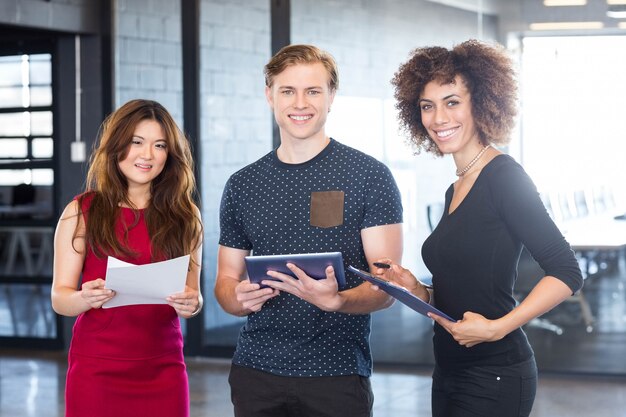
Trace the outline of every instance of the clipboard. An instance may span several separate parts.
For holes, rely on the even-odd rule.
[[[358,269],[349,265],[348,270],[365,280],[377,286],[384,291],[412,309],[417,312],[425,316],[430,312],[454,322],[458,321],[433,306],[425,302],[411,293],[411,292],[379,277],[377,277],[369,273]]]
[[[344,266],[341,252],[328,252],[326,253],[317,253],[278,255],[245,256],[245,262],[250,282],[260,284],[262,288],[269,287],[260,283],[264,280],[270,280],[277,281],[277,279],[267,275],[267,271],[277,271],[291,276],[296,278],[295,274],[285,266],[288,262],[294,264],[312,278],[317,279],[326,279],[326,275],[325,271],[328,266],[332,266],[340,289],[346,286]]]

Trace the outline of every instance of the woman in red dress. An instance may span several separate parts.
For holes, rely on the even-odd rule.
[[[85,192],[67,204],[56,229],[52,299],[53,310],[62,315],[77,316],[69,351],[66,390],[66,417],[161,417],[189,417],[188,381],[183,354],[183,341],[179,317],[188,318],[198,314],[202,306],[199,277],[200,273],[202,229],[199,211],[192,198],[195,186],[189,143],[165,108],[154,101],[134,100],[127,103],[109,116],[103,124],[97,148],[91,157]],[[164,304],[130,305],[103,309],[103,304],[115,297],[115,293],[105,287],[107,255],[138,265],[170,259],[191,254],[184,291],[167,297]]]

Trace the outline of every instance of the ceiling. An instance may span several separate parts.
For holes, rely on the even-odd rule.
[[[626,0],[427,0],[427,1],[474,12],[498,16],[501,25],[508,32],[544,32],[549,31],[604,34],[608,32],[626,35],[626,12],[622,18],[609,17],[606,12],[613,11],[626,11]],[[550,2],[577,3],[581,5],[549,6],[545,4]]]

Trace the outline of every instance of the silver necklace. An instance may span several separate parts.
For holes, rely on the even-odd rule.
[[[472,168],[473,165],[480,159],[487,149],[491,147],[491,145],[487,144],[469,163],[469,164],[462,169],[456,171],[456,175],[460,177],[462,177],[468,170]]]

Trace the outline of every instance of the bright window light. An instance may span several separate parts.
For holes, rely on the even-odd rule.
[[[564,191],[604,185],[612,186],[614,190],[621,190],[626,179],[625,165],[626,145],[621,124],[623,117],[623,99],[626,95],[626,55],[612,52],[626,50],[626,36],[570,36],[566,37],[528,37],[524,39],[520,76],[521,82],[520,93],[523,105],[523,112],[521,120],[521,158],[525,167],[541,191]]]
[[[541,30],[579,30],[596,29],[600,29],[604,27],[603,23],[598,21],[590,21],[588,22],[553,22],[531,23],[529,26],[530,30],[540,31]]]
[[[543,4],[548,7],[555,6],[583,6],[587,4],[587,0],[544,0]]]
[[[607,17],[618,19],[626,19],[626,10],[622,11],[607,11]]]

